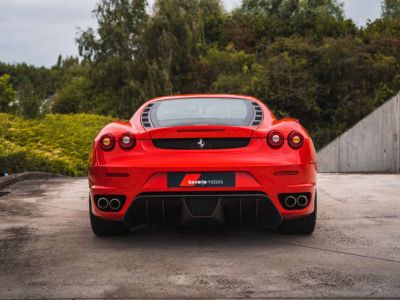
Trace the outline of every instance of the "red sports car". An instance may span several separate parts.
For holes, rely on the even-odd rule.
[[[317,211],[316,182],[316,157],[313,143],[307,132],[296,119],[288,118],[278,120],[260,100],[249,96],[229,95],[185,95],[156,98],[145,103],[133,116],[129,122],[113,122],[104,127],[95,139],[90,157],[89,175],[90,195],[90,219],[93,232],[98,236],[128,233],[129,229],[143,223],[182,224],[205,223],[244,224],[256,224],[278,228],[283,233],[311,234],[315,229]]]

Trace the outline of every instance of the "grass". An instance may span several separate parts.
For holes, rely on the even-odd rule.
[[[89,153],[93,140],[97,134],[105,125],[113,120],[111,117],[88,114],[62,115],[58,114],[50,114],[38,119],[25,119],[22,117],[8,114],[0,113],[0,172],[17,173],[27,171],[38,171],[49,172],[72,176],[85,176],[87,173],[87,164]]]

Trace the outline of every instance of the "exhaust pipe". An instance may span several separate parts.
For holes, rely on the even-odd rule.
[[[120,209],[121,207],[121,201],[118,199],[116,198],[114,198],[110,200],[109,205],[110,209],[114,211],[116,211]]]
[[[294,208],[296,205],[296,198],[293,196],[289,196],[285,198],[284,203],[285,201],[285,206],[288,208]]]
[[[308,198],[304,195],[301,195],[297,198],[297,202],[298,206],[302,207],[303,208],[307,206],[308,202]]]
[[[109,202],[107,198],[102,197],[97,200],[97,206],[102,210],[106,210],[108,208]]]

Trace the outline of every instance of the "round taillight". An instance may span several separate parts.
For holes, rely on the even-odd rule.
[[[135,137],[132,133],[128,132],[123,134],[122,134],[119,140],[119,144],[122,149],[129,149],[135,146],[136,141]]]
[[[100,138],[99,143],[102,150],[106,151],[110,151],[114,148],[115,144],[115,139],[113,135],[111,134],[105,134]]]
[[[284,142],[284,137],[282,133],[274,130],[269,133],[267,139],[269,146],[271,146],[273,148],[278,148],[282,146]]]
[[[288,136],[288,142],[289,146],[293,148],[294,149],[298,149],[302,147],[304,143],[304,136],[299,133],[295,131],[292,131]]]

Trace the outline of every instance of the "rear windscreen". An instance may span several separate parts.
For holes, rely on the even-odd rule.
[[[217,98],[188,98],[184,99],[173,99],[156,102],[151,111],[151,121],[154,127],[167,127],[174,126],[197,125],[217,125],[240,126],[247,126],[251,124],[254,116],[254,110],[251,102],[241,99]]]

